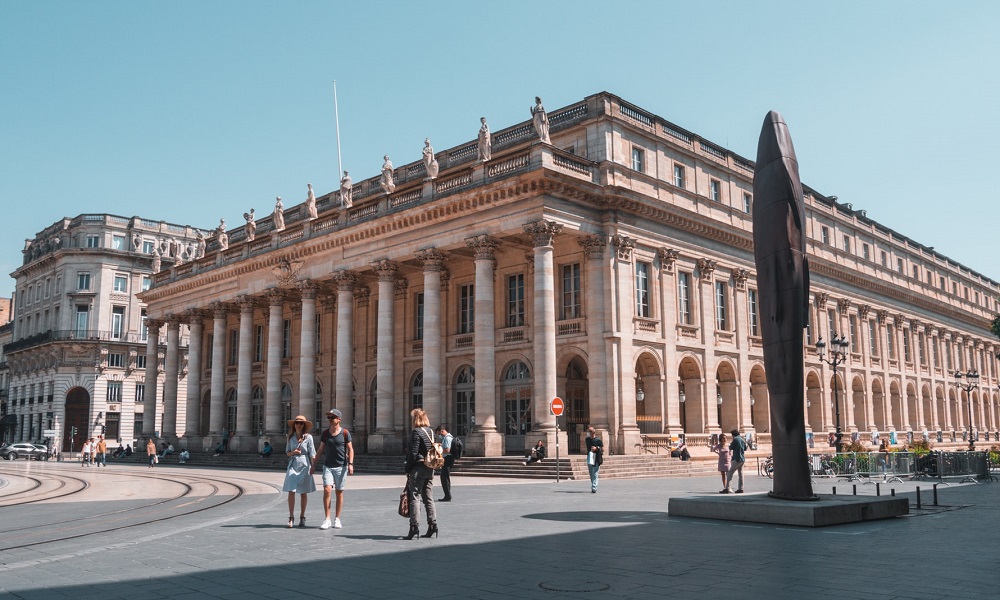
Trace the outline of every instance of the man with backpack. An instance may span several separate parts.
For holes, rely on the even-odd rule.
[[[331,426],[321,434],[321,443],[314,459],[314,468],[317,461],[323,460],[323,491],[325,519],[319,528],[323,530],[342,527],[340,518],[344,499],[344,490],[348,474],[353,474],[354,451],[350,432],[341,426],[342,413],[337,409],[331,409],[326,415]],[[336,497],[336,508],[333,522],[331,524],[330,515],[331,493],[335,487]]]
[[[445,425],[442,424],[437,427],[437,433],[441,437],[443,450],[445,461],[441,471],[441,486],[444,492],[444,497],[437,501],[442,502],[449,502],[452,500],[450,479],[450,471],[454,464],[455,460],[461,457],[462,449],[463,448],[461,440],[448,432]]]

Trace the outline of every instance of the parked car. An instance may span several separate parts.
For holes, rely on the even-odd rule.
[[[22,458],[40,460],[47,460],[49,456],[48,450],[45,446],[28,443],[15,443],[5,445],[0,448],[0,457],[10,460],[14,460],[18,458]]]

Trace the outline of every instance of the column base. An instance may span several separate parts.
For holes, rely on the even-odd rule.
[[[369,435],[367,439],[368,449],[368,454],[381,455],[401,455],[405,452],[403,439],[394,432],[377,432]]]
[[[638,427],[622,427],[619,431],[618,435],[617,446],[614,451],[619,454],[641,454],[641,434]]]
[[[465,436],[463,440],[465,444],[464,453],[470,456],[504,456],[504,436],[498,432],[494,431],[475,431]]]

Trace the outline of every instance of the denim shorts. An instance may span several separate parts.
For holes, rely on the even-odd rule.
[[[329,486],[334,486],[336,490],[343,490],[345,487],[348,470],[347,465],[340,467],[329,467],[323,466],[323,483],[324,487]]]

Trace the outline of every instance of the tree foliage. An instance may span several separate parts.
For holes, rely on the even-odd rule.
[[[1000,338],[1000,314],[998,314],[991,323],[991,332],[999,338]]]

